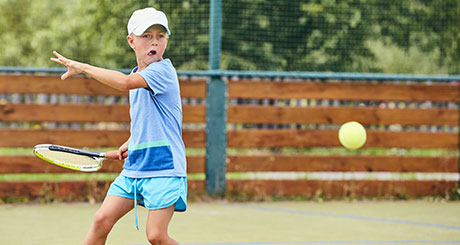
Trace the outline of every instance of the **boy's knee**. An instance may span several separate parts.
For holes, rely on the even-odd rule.
[[[153,231],[149,231],[151,232],[147,232],[147,238],[150,244],[166,244],[167,238],[168,238],[167,234],[163,234],[159,232]]]
[[[94,224],[98,227],[111,227],[113,222],[111,220],[109,216],[102,212],[99,212],[99,211],[94,214]]]

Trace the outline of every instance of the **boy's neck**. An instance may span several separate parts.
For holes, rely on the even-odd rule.
[[[148,67],[149,65],[154,63],[163,61],[163,58],[160,58],[162,59],[148,64],[146,64],[140,65],[138,61],[137,64],[137,72],[141,71]]]
[[[136,73],[137,72],[141,71],[147,68],[150,64],[163,61],[165,59],[161,58],[162,59],[148,64],[142,65],[141,65],[139,61],[138,63],[137,69]]]

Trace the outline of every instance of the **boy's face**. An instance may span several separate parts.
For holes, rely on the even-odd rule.
[[[167,33],[164,28],[160,25],[153,25],[148,29],[140,36],[135,36],[134,34],[127,36],[128,42],[131,47],[135,52],[138,64],[138,69],[139,71],[145,68],[150,64],[156,62],[161,61],[166,48],[168,43],[169,37]]]

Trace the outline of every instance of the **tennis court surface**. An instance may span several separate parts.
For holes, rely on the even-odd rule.
[[[215,201],[213,202],[191,202],[186,213],[176,213],[170,227],[170,235],[183,244],[441,244],[460,243],[460,202],[428,201],[339,201],[317,202],[310,201],[294,202],[268,202],[236,203]],[[100,204],[76,203],[78,204],[16,205],[0,205],[0,244],[80,244],[92,220],[92,216]],[[109,236],[107,244],[147,244],[145,233],[146,209],[139,208],[140,232],[135,229],[133,211],[125,216],[115,227]]]

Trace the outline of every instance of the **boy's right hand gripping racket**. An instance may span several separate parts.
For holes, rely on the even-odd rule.
[[[59,166],[70,169],[79,171],[90,172],[97,171],[102,167],[102,163],[105,158],[110,158],[117,159],[116,154],[106,155],[106,153],[89,151],[80,149],[57,145],[47,144],[41,144],[35,146],[33,150],[34,154],[38,157],[46,161]],[[127,152],[126,151],[123,155],[124,158],[126,156]]]

